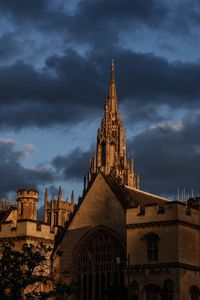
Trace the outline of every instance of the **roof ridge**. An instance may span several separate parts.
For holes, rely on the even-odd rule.
[[[124,187],[131,190],[134,190],[136,192],[151,196],[152,196],[159,199],[167,201],[172,201],[164,197],[154,194],[152,194],[152,193],[141,190],[127,186]]]

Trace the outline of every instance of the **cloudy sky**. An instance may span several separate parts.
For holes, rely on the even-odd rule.
[[[136,167],[141,177],[141,189],[166,196],[175,199],[178,186],[189,194],[193,190],[196,195],[200,193],[199,171],[200,160],[200,1],[180,0],[61,0],[0,0],[0,179],[0,197],[15,197],[16,189],[26,187],[39,188],[41,200],[46,186],[52,194],[61,184],[66,198],[74,188],[76,197],[81,193],[83,172],[87,171],[89,156],[96,142],[96,132],[102,116],[104,102],[107,96],[111,59],[116,59],[116,76],[118,96],[121,110],[127,130],[127,141],[129,153],[134,152]]]

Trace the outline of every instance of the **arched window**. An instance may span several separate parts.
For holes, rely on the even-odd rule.
[[[145,238],[147,242],[147,257],[148,261],[158,261],[158,246],[159,236],[157,234],[153,233],[150,233],[146,235]]]
[[[160,298],[160,290],[159,286],[152,284],[150,284],[146,286],[145,289],[146,300],[159,300]]]
[[[173,283],[171,279],[167,279],[167,281],[166,279],[163,286],[162,295],[162,299],[165,300],[173,300]]]
[[[138,281],[133,281],[130,286],[130,300],[138,300],[139,298],[139,286],[137,282]]]
[[[191,300],[200,300],[200,291],[198,287],[196,286],[192,286],[190,289]]]
[[[125,252],[119,240],[105,231],[99,231],[88,239],[83,245],[78,255],[77,276],[79,282],[80,288],[80,292],[79,299],[84,300],[106,300],[111,299],[112,296],[116,294],[117,299],[123,299],[124,295],[120,296],[122,292],[124,284],[124,274]]]

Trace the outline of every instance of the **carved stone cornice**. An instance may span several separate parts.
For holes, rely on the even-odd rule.
[[[193,271],[200,272],[200,267],[188,264],[186,264],[178,262],[169,262],[165,263],[161,263],[143,264],[139,264],[131,265],[129,266],[130,270],[139,270],[156,269],[170,269],[175,268],[188,270]]]
[[[164,220],[162,221],[156,221],[148,222],[138,223],[126,224],[126,228],[129,229],[143,228],[152,227],[161,227],[175,225],[179,225],[192,228],[198,230],[200,230],[200,225],[187,222],[188,221],[178,220]]]
[[[38,237],[27,235],[23,236],[9,237],[6,237],[0,238],[0,241],[3,242],[18,241],[22,240],[23,241],[27,240],[38,241],[42,241],[50,243],[53,245],[54,244],[54,240],[49,239],[42,237]]]

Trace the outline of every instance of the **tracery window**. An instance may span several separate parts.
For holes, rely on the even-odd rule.
[[[147,257],[148,261],[158,261],[158,248],[159,236],[157,234],[153,233],[150,233],[145,236],[147,243]]]
[[[105,231],[101,231],[90,239],[88,241],[83,247],[79,254],[78,259],[77,273],[80,286],[80,291],[79,300],[109,300],[111,299],[110,295],[116,292],[116,293],[120,294],[120,289],[122,289],[124,282],[124,275],[123,273],[125,260],[124,257],[124,250],[120,242],[114,237],[109,234]],[[118,299],[124,299],[119,297]]]
[[[191,300],[200,300],[200,289],[196,286],[192,286],[190,289]]]

